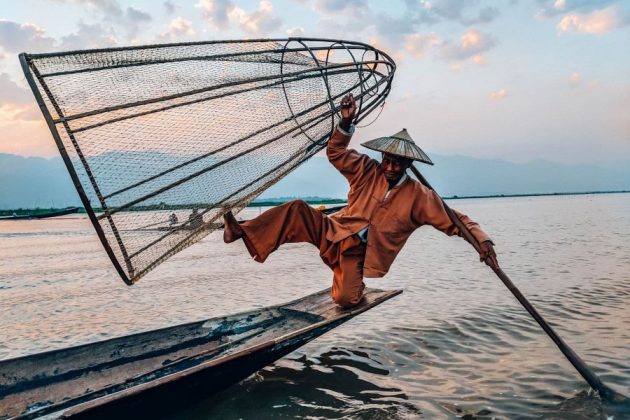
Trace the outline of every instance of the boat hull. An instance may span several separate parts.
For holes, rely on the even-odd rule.
[[[399,294],[399,290],[387,291],[367,288],[365,298],[357,307],[344,310],[331,303],[328,289],[286,304],[249,312],[190,323],[60,350],[0,362],[0,418],[74,417],[109,418],[121,413],[142,415],[161,414],[209,396],[245,378],[278,359],[363,312]]]

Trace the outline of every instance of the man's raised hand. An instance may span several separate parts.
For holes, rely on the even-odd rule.
[[[356,103],[354,98],[352,94],[348,94],[343,97],[341,101],[341,114],[342,120],[341,122],[342,128],[347,128],[351,125],[352,121],[355,117],[356,109]]]

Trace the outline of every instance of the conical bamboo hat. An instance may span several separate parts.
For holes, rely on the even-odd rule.
[[[377,138],[361,144],[366,148],[415,160],[431,165],[433,165],[433,163],[426,153],[421,150],[414,142],[405,128],[397,133],[387,137]]]

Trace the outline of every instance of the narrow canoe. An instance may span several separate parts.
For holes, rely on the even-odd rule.
[[[356,307],[344,310],[331,303],[328,289],[288,303],[234,315],[209,319],[53,351],[0,361],[0,418],[74,417],[115,418],[121,416],[161,414],[177,407],[211,395],[247,377],[260,369],[355,316],[399,294],[401,290],[366,289],[365,299]]]
[[[38,219],[54,217],[77,213],[79,212],[79,207],[68,207],[63,209],[62,209],[45,213],[17,214],[6,216],[0,216],[0,220],[21,220]]]

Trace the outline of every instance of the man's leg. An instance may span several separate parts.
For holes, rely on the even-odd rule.
[[[325,237],[326,233],[326,216],[313,208],[303,201],[295,200],[270,209],[259,216],[243,223],[237,227],[238,223],[231,214],[225,216],[225,225],[224,241],[229,242],[242,237],[248,250],[254,259],[259,262],[264,262],[269,255],[284,243],[309,242],[320,248],[320,253],[329,246],[328,242]]]
[[[366,248],[356,234],[345,239],[340,243],[339,258],[337,263],[333,268],[334,273],[331,294],[333,301],[339,305],[345,308],[351,307],[357,305],[362,299],[365,286],[363,282],[363,266]]]

